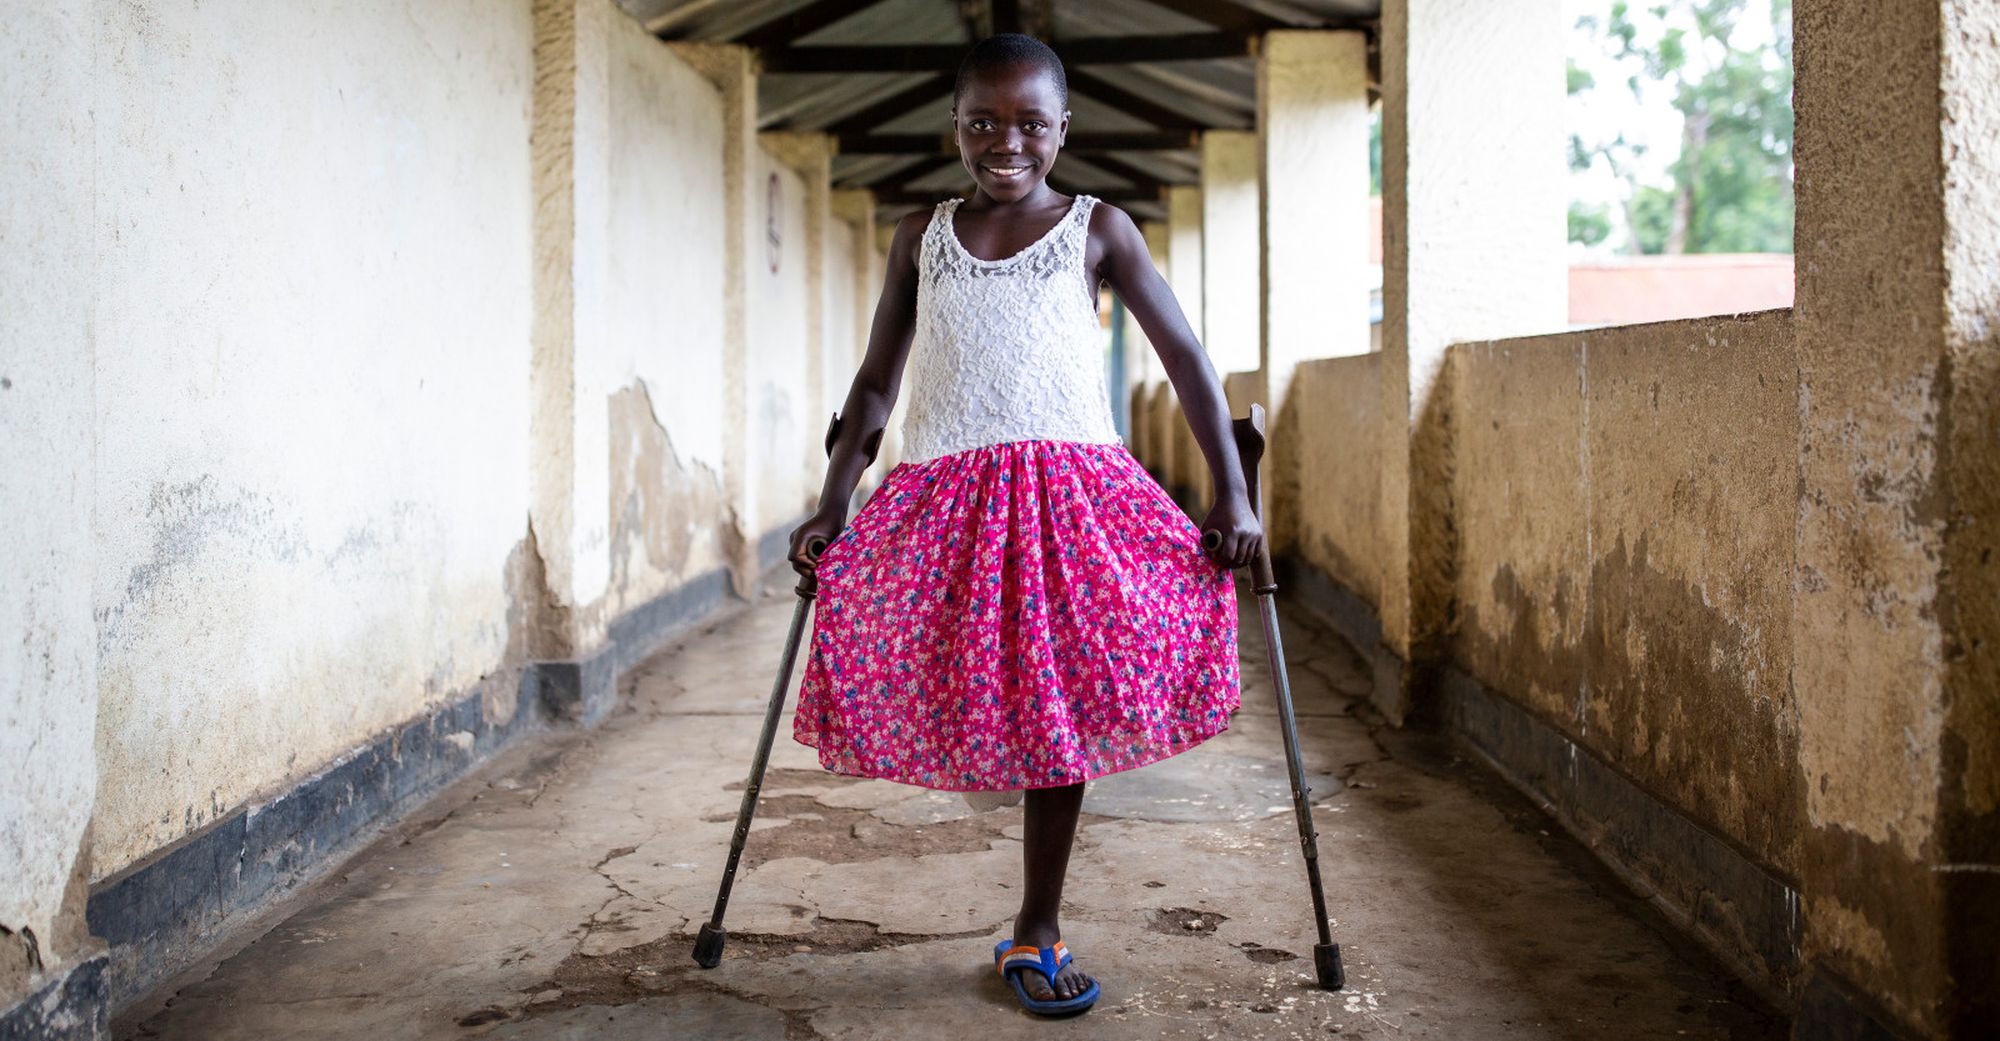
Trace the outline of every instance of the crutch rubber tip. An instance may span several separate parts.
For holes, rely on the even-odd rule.
[[[726,938],[726,930],[705,921],[700,928],[694,951],[694,960],[704,969],[716,967],[721,961]]]
[[[1314,945],[1314,958],[1319,987],[1325,990],[1341,990],[1344,986],[1345,980],[1339,945],[1335,943]]]

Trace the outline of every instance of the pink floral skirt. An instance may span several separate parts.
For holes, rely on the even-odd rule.
[[[1202,554],[1197,529],[1122,445],[1036,440],[1005,443],[896,467],[820,559],[818,600],[793,733],[833,772],[957,791],[996,791],[1069,785],[1167,758],[1225,730],[1240,703],[1235,596],[1231,572]]]

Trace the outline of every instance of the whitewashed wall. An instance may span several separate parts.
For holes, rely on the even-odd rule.
[[[82,845],[97,785],[91,744],[97,711],[95,637],[88,576],[93,556],[89,476],[94,450],[94,384],[89,287],[95,270],[90,103],[93,30],[90,3],[8,1],[0,7],[0,446],[0,503],[6,503],[7,522],[0,526],[0,693],[0,921],[10,948],[32,932],[46,969],[59,972],[81,954],[76,910],[63,914],[65,888],[84,864]],[[1,1009],[37,983],[8,973],[26,960],[11,948],[0,959]]]
[[[528,126],[531,32],[528,5],[456,0],[222,5],[153,0],[99,5],[94,90],[97,279],[67,289],[92,303],[96,348],[95,609],[99,623],[98,791],[93,869],[100,878],[464,688],[500,662],[507,639],[503,562],[525,533],[526,331],[529,317]]]

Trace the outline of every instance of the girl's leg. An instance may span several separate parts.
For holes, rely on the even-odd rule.
[[[1025,798],[1024,897],[1013,935],[1014,943],[1048,947],[1061,937],[1058,917],[1064,880],[1085,787],[1084,782],[1069,786],[1027,790]],[[1059,1000],[1073,997],[1089,988],[1092,979],[1072,962],[1057,973],[1053,991],[1039,973],[1025,972],[1021,977],[1030,995],[1040,1000]]]

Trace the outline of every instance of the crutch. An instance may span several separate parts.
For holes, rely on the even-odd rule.
[[[1305,784],[1292,699],[1275,607],[1276,582],[1267,537],[1250,567],[1272,676],[1276,688],[1296,817],[1313,901],[1318,940],[1314,947],[1314,963],[1320,988],[1337,991],[1345,985],[1339,945],[1332,940],[1318,860],[1316,834],[1311,815],[1310,788]],[[1266,447],[1264,407],[1253,402],[1248,416],[1232,420],[1234,439],[1244,473],[1249,501],[1261,524],[1264,514],[1258,467]],[[1222,534],[1211,528],[1203,533],[1202,546],[1211,551],[1220,546]]]
[[[753,818],[767,763],[778,727],[808,613],[816,597],[817,584],[815,575],[803,575],[795,589],[798,599],[782,654],[781,666],[769,700],[760,737],[740,806],[730,850],[711,919],[701,925],[692,956],[702,968],[714,968],[721,960],[727,934],[722,923],[735,876]],[[843,423],[837,412],[833,415],[824,441],[829,458]],[[823,536],[814,536],[805,547],[807,558],[816,561],[829,543]],[[872,464],[879,448],[881,432],[877,431],[863,444],[867,461]]]

